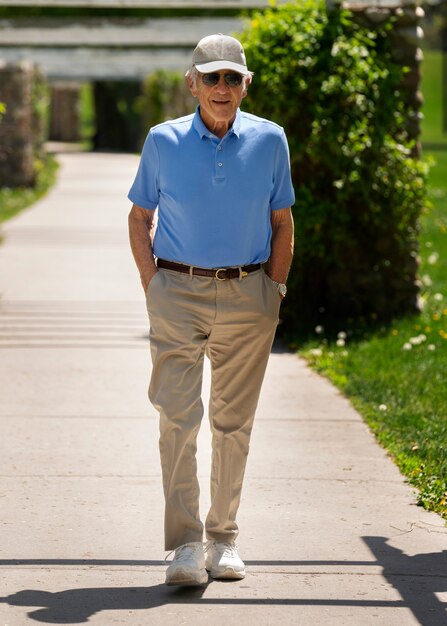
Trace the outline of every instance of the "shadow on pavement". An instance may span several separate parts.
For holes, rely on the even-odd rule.
[[[437,553],[425,553],[408,556],[400,550],[387,544],[386,537],[362,537],[376,559],[376,564],[383,568],[382,575],[390,585],[396,589],[402,598],[403,605],[411,611],[421,626],[440,626],[447,623],[447,602],[440,601],[436,594],[447,592],[447,550]]]
[[[447,623],[446,603],[439,600],[436,594],[447,591],[447,551],[408,556],[399,550],[388,545],[385,537],[363,537],[364,541],[375,557],[372,561],[247,561],[247,565],[271,567],[312,567],[351,566],[364,567],[366,573],[369,566],[379,566],[383,568],[382,575],[399,594],[401,599],[388,601],[377,599],[356,600],[348,597],[337,599],[315,598],[236,598],[202,597],[207,587],[168,587],[163,584],[145,587],[108,587],[69,589],[53,593],[40,590],[24,590],[0,599],[11,606],[42,607],[28,613],[28,617],[36,621],[53,624],[86,623],[91,616],[104,610],[147,610],[170,604],[232,605],[237,606],[257,605],[276,606],[280,605],[303,606],[365,607],[400,608],[410,610],[420,626],[438,626]],[[127,566],[166,566],[165,561],[107,560],[0,560],[0,566],[37,565],[50,565]]]

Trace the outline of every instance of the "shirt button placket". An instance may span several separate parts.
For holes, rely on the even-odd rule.
[[[224,167],[222,151],[223,149],[220,143],[217,147],[216,152],[216,173],[215,175],[217,179],[224,179],[225,177],[224,171]]]

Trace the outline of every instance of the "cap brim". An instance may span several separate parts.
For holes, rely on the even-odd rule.
[[[233,62],[220,60],[203,64],[196,64],[195,66],[197,70],[201,73],[208,73],[223,70],[231,70],[235,72],[239,73],[243,75],[248,75],[249,71],[246,66],[241,65]]]

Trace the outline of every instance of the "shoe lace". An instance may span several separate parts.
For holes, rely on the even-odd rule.
[[[189,559],[192,553],[194,553],[197,548],[194,544],[185,544],[169,552],[166,556],[164,560],[167,561],[170,556],[175,553],[174,559],[179,562],[184,561]]]
[[[225,548],[224,546],[223,556],[227,556],[231,557],[233,556],[237,556],[237,546],[233,543],[224,543]]]
[[[220,542],[208,541],[204,548],[204,551],[207,552],[214,544],[222,556],[232,557],[234,556],[238,556],[237,547],[235,543],[225,542]]]

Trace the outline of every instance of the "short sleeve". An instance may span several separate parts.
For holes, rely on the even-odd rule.
[[[153,210],[157,208],[159,200],[159,156],[153,132],[149,132],[144,145],[137,174],[128,195],[129,200],[139,206],[146,209]]]
[[[270,204],[271,210],[283,209],[292,206],[295,201],[295,196],[291,178],[290,159],[288,144],[284,131],[281,128],[281,133],[277,147],[275,159],[273,178],[273,188],[270,200]]]

